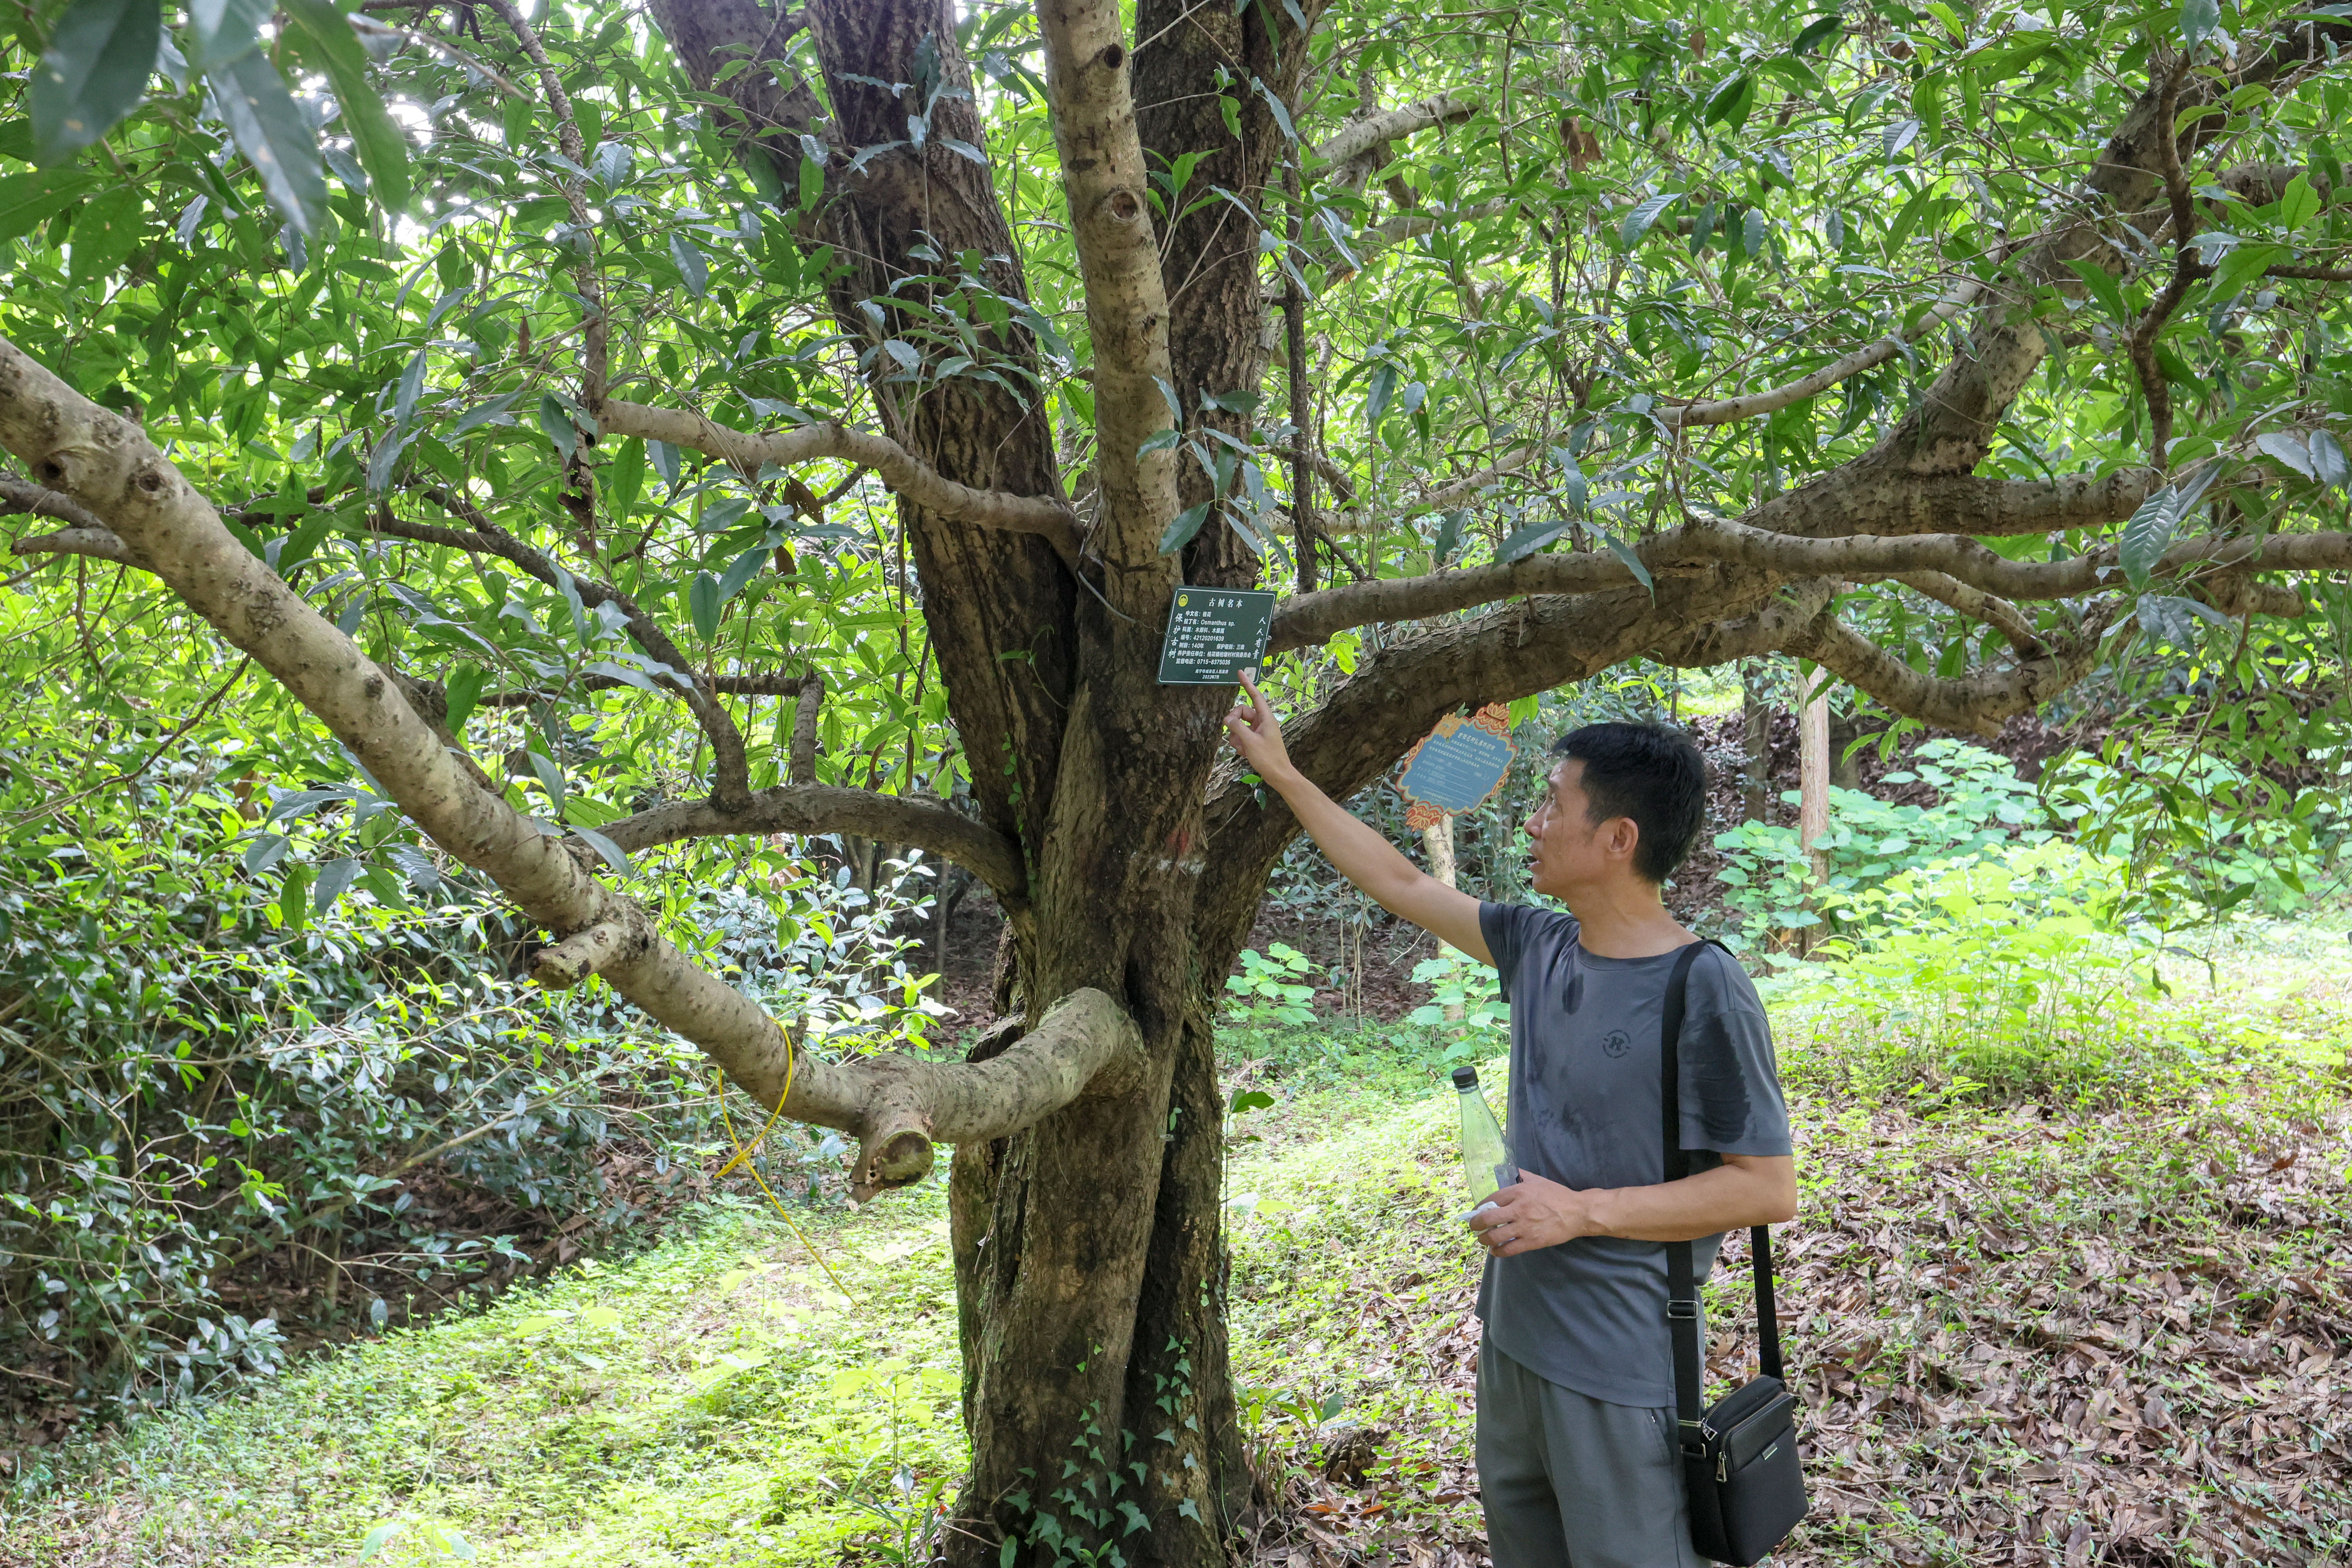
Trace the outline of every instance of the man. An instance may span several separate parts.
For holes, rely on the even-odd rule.
[[[1697,940],[1664,911],[1660,888],[1691,849],[1704,823],[1705,763],[1685,736],[1663,725],[1597,724],[1571,731],[1556,743],[1547,797],[1528,822],[1534,889],[1564,901],[1570,913],[1481,902],[1422,873],[1377,832],[1321,793],[1289,763],[1273,710],[1245,673],[1246,701],[1225,721],[1234,747],[1285,801],[1336,868],[1384,908],[1498,970],[1511,1017],[1508,1136],[1521,1179],[1469,1220],[1489,1254],[1477,1308],[1486,1328],[1477,1372],[1477,1463],[1496,1568],[1695,1568],[1677,1445],[1664,1242],[1692,1239],[1702,1280],[1724,1231],[1793,1218],[1798,1187],[1765,1011],[1745,973],[1717,949],[1702,951],[1691,967],[1679,1050],[1681,1130],[1694,1173],[1664,1183],[1658,1062],[1665,988],[1679,951]]]

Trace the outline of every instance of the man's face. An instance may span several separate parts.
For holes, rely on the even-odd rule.
[[[1531,842],[1531,880],[1534,890],[1573,903],[1578,893],[1631,873],[1630,851],[1638,836],[1631,818],[1616,817],[1596,824],[1590,819],[1590,802],[1580,782],[1584,763],[1572,757],[1560,761],[1549,773],[1548,795],[1524,826]]]

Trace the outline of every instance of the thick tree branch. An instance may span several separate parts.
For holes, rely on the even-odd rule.
[[[1571,594],[1635,584],[1632,572],[1612,553],[1558,552],[1536,554],[1507,565],[1489,565],[1407,578],[1374,580],[1294,597],[1278,609],[1270,635],[1270,652],[1319,645],[1339,631],[1375,621],[1412,621],[1522,595]],[[1683,536],[1679,531],[1645,542],[1636,552],[1645,559],[1663,559]]]
[[[796,1053],[785,1033],[753,1002],[700,969],[660,936],[644,909],[592,877],[585,846],[574,848],[474,782],[404,695],[400,684],[232,536],[215,511],[133,424],[97,406],[0,337],[0,445],[25,461],[36,480],[88,510],[229,642],[250,655],[328,727],[433,842],[490,878],[528,915],[563,938],[610,922],[624,933],[599,971],[619,994],[702,1049],[748,1094],[793,1119],[848,1130],[877,1149],[861,1170],[870,1186],[908,1179],[924,1162],[911,1145],[917,1135],[947,1140],[1003,1137],[1059,1108],[1108,1065],[1125,1072],[1127,1034],[1115,1005],[1076,999],[1077,1020],[1038,1036],[1020,1062],[993,1071],[886,1058],[838,1064]]]
[[[1099,538],[1105,557],[1116,567],[1105,584],[1111,601],[1129,616],[1158,615],[1174,568],[1159,555],[1159,536],[1180,510],[1176,453],[1171,447],[1146,451],[1159,433],[1181,425],[1170,350],[1167,293],[1147,191],[1149,183],[1130,93],[1129,65],[1117,0],[1038,0],[1036,9],[1045,41],[1052,116],[1096,358],[1097,473],[1104,501]]]
[[[605,434],[659,440],[717,458],[751,478],[771,464],[782,468],[824,458],[841,459],[874,470],[887,489],[936,515],[997,530],[1038,535],[1047,541],[1068,564],[1076,562],[1079,544],[1076,510],[1059,499],[979,489],[945,479],[891,438],[829,420],[763,436],[723,427],[696,411],[654,407],[618,399],[606,399],[601,424]]]
[[[797,694],[795,715],[787,754],[787,783],[796,785],[814,785],[818,722],[824,689],[821,675],[813,670],[805,679]]]
[[[2021,300],[2045,287],[2079,299],[2085,287],[2066,264],[2078,260],[2114,269],[2122,264],[2108,230],[2120,218],[2136,223],[2164,193],[2164,167],[2192,156],[2235,121],[2224,112],[2196,117],[2184,132],[2176,130],[2181,111],[2210,105],[2220,108],[2248,86],[2276,91],[2298,69],[2352,42],[2352,23],[2284,23],[2238,40],[2233,68],[2192,73],[2179,86],[2173,115],[2165,114],[2161,86],[2150,86],[2128,110],[2097,157],[2073,205],[2012,257],[1967,329],[1963,348],[1925,390],[1916,408],[1852,467],[1861,471],[1952,475],[1972,471],[1989,452],[2006,411],[2050,350],[2046,326]]]
[[[1828,578],[1810,578],[1785,584],[1767,606],[1749,616],[1701,626],[1662,642],[1651,650],[1653,658],[1680,668],[1708,668],[1780,650],[1790,637],[1822,614],[1834,597],[1836,584]]]
[[[1890,471],[1859,458],[1756,506],[1743,521],[1758,529],[1799,538],[1946,533],[1984,537],[2012,537],[2101,527],[2128,518],[2159,482],[2145,468],[2104,475],[2071,474],[2051,481],[1981,478],[1973,474],[1918,475]]]
[[[751,794],[743,806],[730,809],[710,799],[664,804],[608,825],[602,831],[626,853],[691,838],[785,833],[803,837],[842,833],[921,848],[963,866],[990,885],[1008,905],[1019,903],[1026,895],[1026,871],[1016,846],[987,826],[936,802],[847,787],[793,783]]]
[[[1972,589],[2011,599],[2041,600],[2085,595],[2114,586],[2121,573],[2119,542],[2112,542],[2059,563],[2012,560],[1968,537],[1939,535],[1795,539],[1727,521],[1681,536],[1682,551],[1659,553],[1668,561],[1684,552],[1791,575],[1824,575],[1857,581],[1906,578],[1912,574],[1940,573]],[[2151,566],[2152,578],[2165,579],[2202,574],[2336,570],[2352,564],[2352,534],[2329,532],[2244,536],[2199,535],[2175,542]]]
[[[2097,660],[2104,634],[2118,608],[2112,601],[2096,608],[2081,632],[2064,639],[2044,656],[1952,679],[1940,679],[1918,672],[1826,613],[1802,627],[1782,646],[1787,652],[1816,661],[1895,711],[1942,729],[1992,736],[2009,717],[2032,710],[2079,681]]]
[[[1005,1107],[1046,1104],[1059,1108],[1085,1095],[1113,1097],[1132,1087],[1148,1070],[1137,1026],[1109,995],[1095,988],[1079,988],[1049,1007],[1036,1027],[1002,1053],[983,1061],[940,1064],[903,1057],[867,1058],[863,1071],[877,1082],[875,1114],[861,1130],[861,1150],[852,1169],[851,1190],[861,1201],[877,1191],[918,1182],[931,1167],[933,1142],[971,1142],[1003,1136],[1024,1124],[1008,1119]]]

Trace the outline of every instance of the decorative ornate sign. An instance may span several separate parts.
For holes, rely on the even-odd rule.
[[[1276,595],[1273,591],[1180,586],[1175,591],[1166,628],[1158,683],[1234,686],[1239,671],[1258,668],[1264,661]]]
[[[1508,737],[1507,708],[1491,703],[1472,716],[1449,714],[1405,757],[1396,786],[1408,804],[1407,825],[1416,830],[1425,829],[1447,816],[1473,810],[1499,789],[1517,750]]]

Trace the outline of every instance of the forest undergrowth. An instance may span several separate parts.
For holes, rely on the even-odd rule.
[[[2352,950],[2334,928],[2267,927],[2135,1022],[2170,1053],[2103,1086],[2058,1059],[2094,1042],[2052,1041],[2049,1089],[2001,1092],[1943,1073],[1824,1005],[1778,1015],[1805,1187],[1802,1217],[1783,1233],[1783,1326],[1801,1392],[1815,1512],[1780,1563],[2317,1564],[2352,1561],[2352,1433],[2329,1370],[2352,1352],[2346,1134],[2352,1122]],[[907,1563],[924,1560],[963,1458],[942,1190],[934,1183],[856,1213],[794,1211],[812,1254],[775,1215],[732,1201],[706,1207],[698,1229],[631,1258],[582,1263],[491,1304],[320,1359],[247,1396],[148,1419],[125,1435],[46,1453],[0,1502],[0,1564],[566,1564]],[[1270,1038],[1236,1065],[1229,1191],[1236,1376],[1265,1494],[1245,1526],[1251,1560],[1286,1568],[1485,1563],[1471,1455],[1475,1256],[1460,1228],[1449,1101],[1420,1053],[1301,1032]],[[1752,1354],[1738,1243],[1709,1287],[1715,1375],[1737,1375]]]

